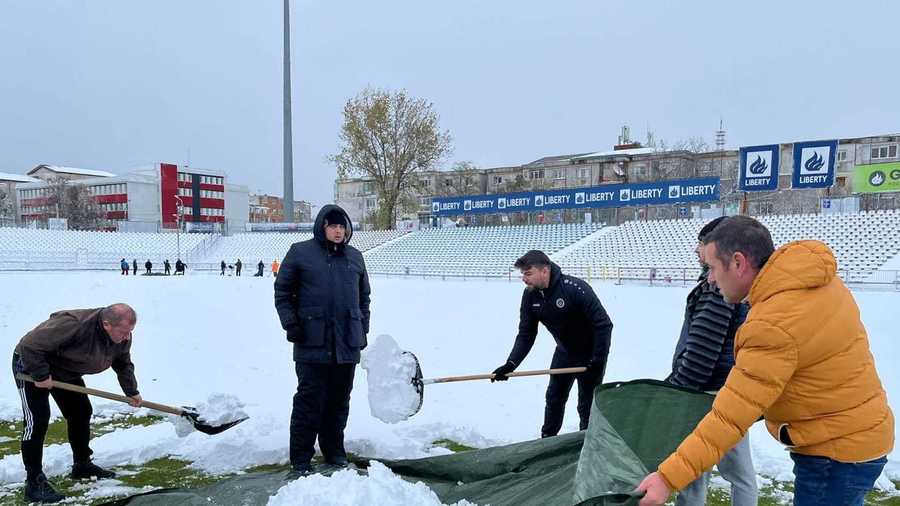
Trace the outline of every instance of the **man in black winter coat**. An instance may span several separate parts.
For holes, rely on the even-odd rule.
[[[326,205],[319,212],[315,222],[313,239],[293,244],[283,260],[275,282],[275,305],[288,340],[293,343],[293,355],[298,382],[297,392],[294,396],[290,427],[290,458],[293,475],[299,476],[313,472],[311,462],[317,437],[326,464],[342,467],[347,465],[344,437],[356,364],[360,362],[360,351],[366,347],[370,313],[370,287],[362,253],[348,244],[352,236],[352,223],[344,210],[335,205]]]
[[[703,270],[696,286],[687,297],[684,321],[673,359],[672,372],[667,379],[669,383],[696,390],[714,393],[721,389],[734,364],[734,339],[738,328],[745,320],[748,308],[745,303],[734,305],[726,302],[716,286],[707,281],[708,268],[700,255],[702,250],[698,245],[697,252]],[[756,475],[752,461],[748,435],[728,452],[717,465],[719,472],[731,485],[731,503],[736,506],[756,505],[758,497]],[[703,506],[706,502],[710,473],[706,473],[679,492],[676,498],[676,506]],[[697,243],[702,244],[704,239],[725,217],[720,217],[710,222],[701,229]]]
[[[491,381],[504,381],[522,362],[534,344],[539,322],[544,324],[557,343],[550,368],[587,366],[588,371],[578,374],[551,375],[547,389],[544,422],[541,432],[542,437],[556,436],[561,428],[567,399],[574,382],[578,382],[578,410],[581,430],[587,429],[594,387],[602,382],[607,361],[613,324],[589,284],[578,278],[562,274],[559,267],[542,251],[532,250],[517,260],[514,266],[522,272],[522,280],[526,285],[520,308],[519,331],[513,348],[506,363],[495,370]]]

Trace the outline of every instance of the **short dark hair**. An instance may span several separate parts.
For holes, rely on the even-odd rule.
[[[704,244],[716,244],[718,259],[727,266],[734,252],[741,252],[751,263],[755,268],[760,269],[768,260],[774,251],[774,247],[771,235],[767,228],[755,219],[745,216],[732,216],[719,223],[703,240]]]
[[[524,271],[534,267],[542,267],[549,266],[551,262],[548,256],[543,252],[539,250],[530,250],[515,261],[514,268]]]
[[[728,217],[725,216],[721,216],[716,218],[704,225],[698,234],[698,241],[703,242],[706,236],[717,226],[724,220]]]
[[[100,314],[101,320],[106,322],[115,327],[119,326],[123,321],[127,321],[131,325],[136,324],[136,312],[129,305],[122,303],[116,303],[102,309]]]

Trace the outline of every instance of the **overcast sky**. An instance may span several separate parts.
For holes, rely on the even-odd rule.
[[[332,200],[335,169],[325,158],[337,151],[342,105],[368,85],[406,91],[431,101],[455,141],[451,161],[468,160],[483,168],[525,163],[543,156],[611,149],[623,124],[631,125],[632,137],[642,141],[648,128],[668,142],[702,135],[711,145],[720,117],[725,119],[728,146],[859,136],[900,131],[897,22],[900,17],[900,2],[728,2],[572,1],[315,1],[292,3],[293,114],[295,197],[321,204]],[[282,2],[278,0],[3,0],[0,4],[0,172],[23,173],[40,162],[124,173],[134,165],[165,161],[224,171],[231,181],[259,191],[282,195]]]

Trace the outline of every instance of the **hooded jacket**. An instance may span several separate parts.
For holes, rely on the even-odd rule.
[[[274,286],[275,307],[288,340],[294,343],[294,360],[298,362],[347,364],[360,362],[360,349],[366,348],[370,314],[370,286],[362,253],[349,244],[352,234],[352,223],[344,210],[335,205],[325,205],[318,214],[313,229],[314,238],[293,244],[282,261]],[[326,240],[324,228],[325,215],[336,210],[343,214],[347,224],[344,242],[340,246]]]
[[[735,366],[715,399],[711,410],[671,456],[659,466],[658,471],[672,489],[680,490],[718,462],[745,434],[751,425],[762,415],[771,434],[795,453],[829,458],[841,462],[864,462],[884,456],[892,450],[894,439],[894,419],[878,376],[858,307],[851,293],[838,277],[835,257],[826,245],[817,241],[798,241],[784,245],[774,253],[758,274],[749,292],[750,310],[735,339]]]

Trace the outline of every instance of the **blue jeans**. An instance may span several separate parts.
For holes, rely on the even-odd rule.
[[[791,457],[794,462],[795,485],[794,500],[795,506],[820,505],[863,506],[865,495],[869,492],[880,475],[887,461],[886,457],[862,463],[842,463],[826,457],[812,456],[791,453]]]

